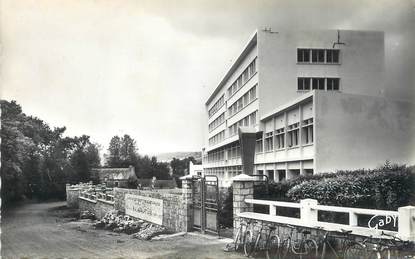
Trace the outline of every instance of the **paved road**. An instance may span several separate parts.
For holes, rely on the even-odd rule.
[[[2,215],[1,232],[1,252],[2,258],[243,258],[242,254],[223,252],[224,242],[215,238],[209,238],[199,235],[186,235],[158,241],[144,241],[133,239],[127,234],[117,234],[107,231],[93,229],[89,223],[83,222],[71,222],[59,216],[56,209],[63,206],[66,202],[52,202],[50,203],[37,203],[25,204],[9,210]]]

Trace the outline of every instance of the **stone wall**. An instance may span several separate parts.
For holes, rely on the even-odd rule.
[[[96,205],[97,201],[91,200],[81,197],[78,199],[79,205],[79,210],[82,212],[87,210],[95,214],[96,216]]]
[[[98,199],[97,198],[97,202],[95,206],[95,215],[97,219],[100,219],[104,217],[106,213],[110,212],[110,211],[114,210],[114,203],[109,201]]]
[[[191,219],[188,217],[187,208],[187,203],[183,201],[182,193],[178,193],[177,191],[171,191],[171,192],[155,190],[142,190],[130,189],[114,188],[114,208],[125,214],[125,195],[127,194],[136,195],[154,198],[163,200],[163,214],[162,225],[173,231],[188,231],[188,225],[187,221]]]

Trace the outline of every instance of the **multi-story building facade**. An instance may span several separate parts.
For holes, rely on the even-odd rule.
[[[254,174],[264,174],[274,181],[293,178],[299,175],[327,172],[343,169],[368,168],[381,164],[388,160],[396,162],[415,162],[415,144],[413,136],[415,119],[409,102],[391,100],[384,96],[385,87],[384,82],[384,32],[366,31],[338,31],[334,30],[275,32],[265,30],[255,32],[239,56],[206,102],[207,122],[208,133],[203,158],[204,174],[218,176],[224,186],[229,185],[232,177],[243,172],[241,152],[250,152],[247,148],[241,151],[239,128],[247,128],[256,133],[253,171],[243,173]]]

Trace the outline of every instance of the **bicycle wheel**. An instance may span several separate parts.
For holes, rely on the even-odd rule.
[[[249,230],[247,231],[246,232],[244,238],[243,246],[244,248],[244,254],[249,257],[253,252],[255,247],[255,242],[254,235],[253,231]]]
[[[266,258],[269,259],[280,259],[281,254],[281,249],[280,238],[277,236],[279,235],[275,235],[271,236],[267,244],[266,251]]]
[[[307,259],[314,259],[318,258],[318,246],[316,241],[312,239],[306,239],[304,242],[304,253],[305,253],[302,257],[302,258]]]
[[[237,251],[237,249],[238,251],[242,242],[242,228],[240,228],[239,231],[238,231],[233,243],[232,242],[233,246],[233,250]]]
[[[344,255],[344,259],[365,259],[369,258],[369,254],[365,246],[359,243],[356,243],[352,244],[345,249]]]
[[[291,240],[288,236],[288,238],[281,242],[280,251],[280,258],[282,259],[289,258],[290,254],[291,246]]]

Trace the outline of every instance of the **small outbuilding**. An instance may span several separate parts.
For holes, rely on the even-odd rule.
[[[132,180],[137,180],[136,174],[135,173],[135,169],[132,165],[127,168],[92,168],[91,171],[91,177],[97,182],[106,184],[107,187],[119,187],[124,188],[128,187],[128,182]]]

